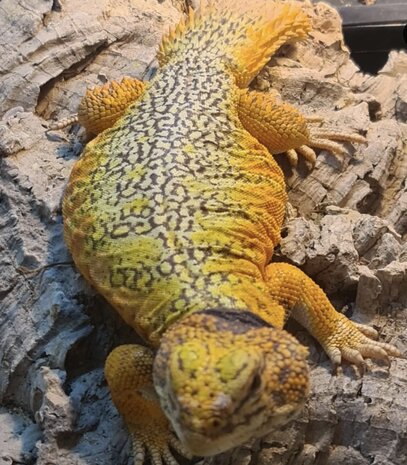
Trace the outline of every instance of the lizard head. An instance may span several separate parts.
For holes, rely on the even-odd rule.
[[[170,329],[163,336],[154,364],[154,383],[161,405],[182,443],[193,453],[200,456],[216,455],[256,437],[260,437],[292,419],[301,410],[308,394],[308,370],[306,361],[307,351],[296,339],[285,331],[271,327],[262,320],[248,312],[208,310],[190,315]]]

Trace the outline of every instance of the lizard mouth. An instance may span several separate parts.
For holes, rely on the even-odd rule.
[[[226,451],[236,446],[236,441],[232,438],[223,437],[215,439],[212,439],[195,432],[191,432],[184,433],[180,437],[181,441],[184,445],[193,455],[200,456],[212,456]]]
[[[302,409],[305,403],[299,403],[294,410],[287,406],[278,410],[270,417],[265,418],[258,412],[250,418],[233,426],[229,423],[225,428],[219,428],[216,435],[209,435],[194,429],[177,428],[177,425],[173,425],[179,438],[185,447],[193,454],[199,456],[211,456],[225,452],[235,447],[258,437],[262,437],[295,418]],[[213,418],[211,421],[214,427],[217,419]]]

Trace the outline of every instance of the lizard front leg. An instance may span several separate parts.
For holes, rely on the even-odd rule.
[[[78,107],[78,114],[50,125],[50,130],[61,129],[77,122],[83,126],[86,130],[87,134],[94,136],[111,127],[125,112],[129,106],[131,104],[141,97],[146,88],[146,83],[130,77],[124,77],[120,82],[114,81],[110,81],[103,85],[88,89],[85,95],[82,99]]]
[[[238,113],[240,121],[247,131],[268,148],[272,154],[286,152],[291,165],[296,167],[299,153],[303,156],[312,169],[317,159],[313,148],[325,149],[337,155],[342,155],[346,153],[343,147],[334,141],[347,141],[361,143],[366,143],[365,138],[357,134],[343,132],[331,131],[313,127],[312,123],[322,120],[318,118],[312,117],[307,118],[291,105],[280,102],[274,93],[270,93],[242,90],[238,104]]]
[[[376,331],[371,327],[354,323],[342,314],[336,311],[321,288],[299,269],[291,265],[283,263],[274,263],[269,265],[266,270],[267,283],[273,300],[281,305],[318,340],[334,364],[338,365],[344,360],[359,366],[364,366],[364,357],[387,360],[389,356],[401,357],[401,353],[397,348],[389,344],[373,340],[377,335]]]
[[[105,366],[105,374],[114,404],[123,417],[132,439],[134,455],[134,465],[143,465],[147,451],[152,465],[177,465],[177,462],[170,451],[169,446],[188,458],[189,454],[170,430],[169,423],[159,404],[154,388],[152,377],[153,354],[151,350],[145,347],[137,345],[122,345],[113,350],[107,358]]]

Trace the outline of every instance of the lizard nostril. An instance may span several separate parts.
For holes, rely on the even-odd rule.
[[[216,428],[220,426],[221,424],[220,420],[215,418],[216,419],[213,419],[211,423],[212,425],[212,427]]]
[[[253,378],[252,383],[250,389],[250,391],[255,391],[259,389],[261,385],[261,378],[259,374],[256,374]]]

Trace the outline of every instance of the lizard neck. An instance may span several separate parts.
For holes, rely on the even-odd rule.
[[[187,282],[178,294],[176,299],[165,303],[166,309],[157,312],[157,308],[145,319],[146,314],[140,315],[149,324],[146,333],[150,344],[156,347],[159,345],[162,335],[169,328],[192,313],[204,312],[215,308],[218,313],[234,311],[245,314],[249,313],[261,318],[269,324],[279,328],[283,328],[285,316],[283,308],[275,305],[270,296],[262,274],[256,265],[245,260],[226,260],[222,257],[212,256],[210,260],[201,264],[200,271],[192,270]],[[222,269],[214,272],[214,267]],[[222,262],[222,266],[218,265]]]

